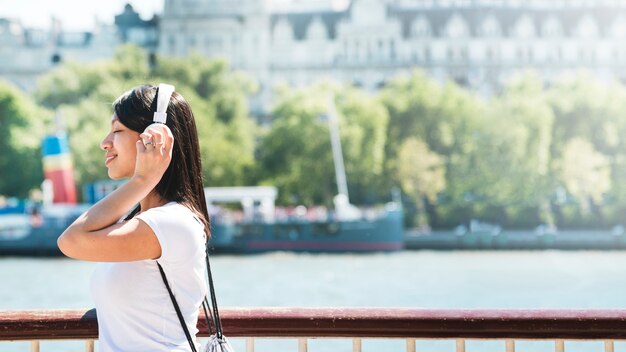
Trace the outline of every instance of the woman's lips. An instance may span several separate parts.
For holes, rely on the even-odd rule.
[[[111,155],[113,156],[107,156],[105,162],[105,166],[109,164],[115,157],[116,159],[116,155]]]

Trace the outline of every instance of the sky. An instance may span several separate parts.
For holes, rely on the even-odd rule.
[[[125,5],[130,0],[106,0],[102,1],[96,0],[0,0],[0,18],[10,18],[19,19],[25,26],[46,29],[50,26],[50,19],[54,16],[61,20],[65,30],[89,30],[93,29],[97,19],[105,23],[113,24],[114,16],[122,12]],[[130,2],[143,19],[150,19],[154,13],[161,13],[163,5],[163,0],[132,0]]]

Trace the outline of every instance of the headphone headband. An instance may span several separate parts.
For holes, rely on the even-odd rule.
[[[167,109],[171,96],[175,90],[175,86],[163,83],[160,83],[158,87],[158,94],[157,107],[155,113],[154,111],[153,120],[154,122],[161,123],[165,124],[167,120]]]

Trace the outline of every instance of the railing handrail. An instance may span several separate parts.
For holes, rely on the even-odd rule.
[[[223,322],[225,335],[231,337],[348,337],[415,338],[468,338],[575,339],[626,339],[626,309],[596,310],[557,310],[553,309],[529,310],[495,310],[376,308],[223,308],[219,311]],[[96,310],[32,310],[0,311],[0,341],[17,340],[79,339],[94,339],[98,336]],[[208,330],[202,316],[198,324],[201,336],[207,336]]]

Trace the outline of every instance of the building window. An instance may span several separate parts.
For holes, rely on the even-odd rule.
[[[534,59],[534,53],[532,47],[518,47],[516,51],[518,61],[521,62],[532,62]]]
[[[495,57],[493,50],[493,48],[489,47],[488,46],[486,53],[486,57],[489,62],[494,61],[494,57]]]
[[[460,49],[460,56],[463,61],[467,61],[469,57],[468,56],[468,51],[466,47],[464,47]]]
[[[516,51],[517,53],[517,58],[518,62],[523,62],[525,59],[524,55],[524,51],[523,49],[518,47]]]
[[[174,35],[170,35],[168,39],[168,45],[170,49],[170,50],[174,51],[176,46],[176,41]]]

